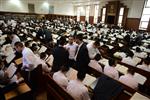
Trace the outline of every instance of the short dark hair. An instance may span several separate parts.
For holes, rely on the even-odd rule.
[[[17,46],[22,47],[24,46],[23,43],[19,42],[16,42],[15,45],[15,46],[19,47]]]
[[[100,43],[97,39],[94,43],[95,46],[100,46]]]
[[[135,71],[131,68],[132,69],[128,69],[128,73],[129,73],[133,75],[134,75]]]
[[[150,62],[150,58],[148,57],[143,60],[145,64],[149,65],[150,64],[149,60]]]
[[[132,57],[134,56],[134,53],[130,50],[127,52],[127,56]]]
[[[46,53],[44,52],[43,51],[40,55],[41,60],[42,59],[45,59],[46,57]]]
[[[141,49],[138,47],[136,47],[136,52],[141,52]]]
[[[77,79],[81,80],[82,82],[84,79],[86,74],[82,73],[83,72],[78,72],[77,75]]]
[[[79,33],[80,34],[77,34],[75,38],[80,40],[81,42],[83,39],[83,34]]]
[[[67,72],[69,69],[65,66],[61,66],[61,71],[63,72]]]
[[[116,62],[115,59],[110,58],[109,61],[109,65],[111,66],[115,65]]]
[[[97,62],[98,61],[101,59],[101,55],[100,54],[96,54],[94,58]]]
[[[58,41],[59,46],[60,45],[64,45],[66,42],[66,38],[64,36],[60,37],[60,39]]]

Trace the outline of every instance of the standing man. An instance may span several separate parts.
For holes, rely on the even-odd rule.
[[[88,54],[88,50],[86,46],[86,44],[87,43],[83,42],[83,35],[82,34],[78,34],[76,37],[76,43],[79,45],[75,56],[76,66],[79,73],[80,74],[84,76],[84,78],[88,69],[88,65],[90,61],[89,55]]]
[[[69,56],[68,67],[70,67],[74,66],[75,62],[74,59],[77,48],[77,44],[75,43],[74,42],[74,38],[75,37],[71,36],[69,37],[69,41],[67,45],[65,45],[65,47],[68,51],[69,52]]]

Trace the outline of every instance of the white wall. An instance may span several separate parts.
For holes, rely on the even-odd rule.
[[[54,14],[68,15],[74,15],[74,5],[70,3],[65,3],[61,2],[59,3],[55,3],[54,6]]]
[[[141,18],[141,17],[143,10],[144,5],[145,1],[144,3],[145,0],[124,0],[123,2],[126,6],[127,4],[128,9],[129,7],[128,18]]]
[[[54,14],[58,14],[69,15],[74,15],[74,8],[73,4],[69,3],[65,3],[64,5],[63,1],[61,2],[56,3],[55,1],[49,1],[48,6],[47,4],[44,3],[48,0],[19,0],[17,1],[19,1],[18,4],[15,2],[16,3],[12,2],[14,3],[10,2],[13,0],[0,0],[0,11],[15,12],[28,12],[28,3],[30,3],[34,4],[35,8],[35,13],[44,14],[48,14],[49,12],[49,6],[50,5],[52,5],[53,6],[54,4]],[[15,0],[16,2],[17,0]]]

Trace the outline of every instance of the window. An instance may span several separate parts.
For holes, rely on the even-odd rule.
[[[28,4],[28,9],[29,13],[35,13],[35,9],[34,4]]]
[[[139,29],[146,30],[147,29],[150,17],[150,0],[147,0],[145,3],[142,15],[140,23]]]
[[[102,23],[106,22],[105,21],[106,9],[107,8],[103,8],[102,11]]]
[[[89,18],[90,10],[90,6],[86,6],[86,21],[89,22]]]
[[[99,5],[95,5],[95,9],[94,18],[94,23],[97,23],[98,19],[98,17]]]
[[[82,8],[78,7],[77,8],[77,21],[80,21],[80,9]]]
[[[122,6],[120,9],[118,21],[118,26],[122,26],[123,16],[124,12],[124,8]]]

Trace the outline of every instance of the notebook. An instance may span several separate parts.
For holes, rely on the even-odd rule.
[[[10,55],[6,57],[6,62],[9,63],[15,58],[15,54],[13,53],[11,54]]]
[[[42,46],[38,52],[41,53],[46,51],[48,49],[44,46]]]
[[[143,85],[147,79],[145,76],[141,75],[142,74],[135,73],[133,77],[134,77],[134,78],[139,84]]]
[[[96,79],[96,78],[88,74],[86,74],[86,76],[82,83],[85,85],[90,86]]]
[[[128,68],[122,65],[118,64],[117,64],[115,68],[121,73],[124,74],[128,73],[127,72]]]
[[[77,79],[77,71],[72,68],[70,68],[66,75],[69,80],[73,80]]]
[[[147,97],[137,92],[131,97],[131,99],[129,100],[150,100],[150,98]]]
[[[16,68],[14,63],[11,63],[7,69],[6,72],[8,73],[8,77],[11,78],[14,74],[16,72],[17,68]]]

